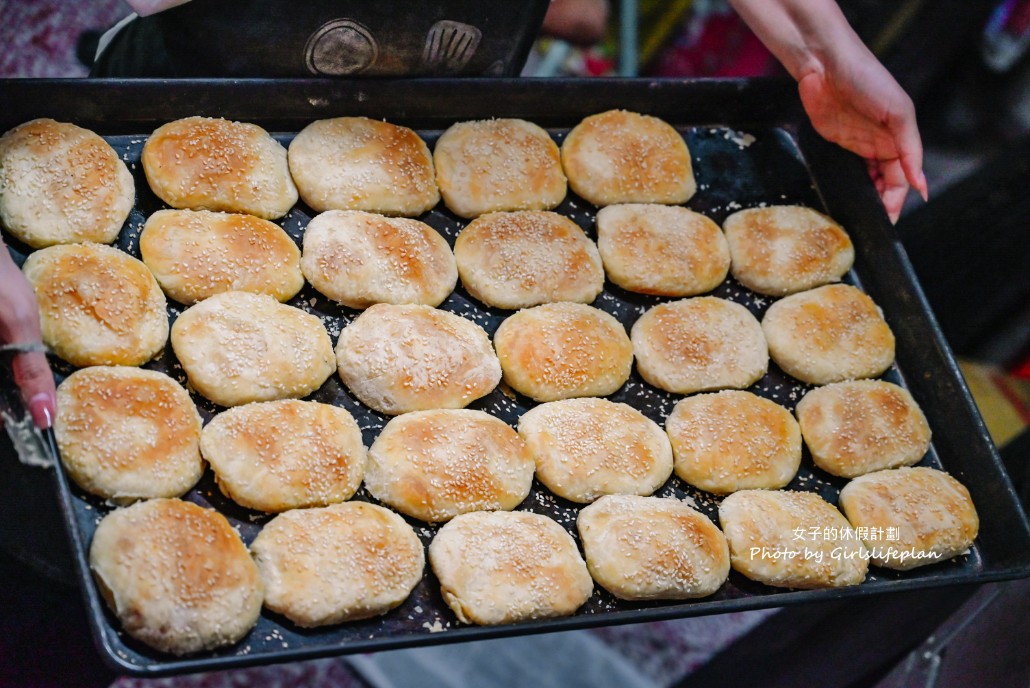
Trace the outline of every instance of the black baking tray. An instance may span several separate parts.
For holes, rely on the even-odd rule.
[[[1030,576],[1030,527],[962,378],[860,160],[819,138],[808,125],[791,82],[780,80],[449,80],[365,81],[289,80],[191,81],[175,80],[7,81],[0,90],[0,131],[39,116],[78,123],[105,136],[128,164],[136,179],[137,201],[118,245],[138,257],[137,237],[147,215],[163,206],[147,188],[138,158],[147,133],[169,120],[192,115],[220,116],[260,124],[286,145],[297,131],[315,119],[359,114],[413,127],[431,144],[454,121],[492,117],[521,117],[542,125],[559,141],[583,116],[619,107],[659,116],[681,130],[692,151],[699,191],[687,205],[719,222],[737,209],[759,205],[797,203],[822,209],[845,225],[856,247],[855,267],[845,280],[862,288],[880,305],[897,338],[897,361],[883,377],[908,387],[928,416],[934,443],[923,464],[944,468],[968,486],[981,518],[980,536],[968,555],[905,573],[872,568],[866,583],[844,589],[793,591],[762,586],[734,573],[713,597],[687,602],[626,603],[598,588],[575,617],[495,627],[461,626],[440,597],[437,582],[429,570],[406,603],[381,618],[306,631],[265,610],[252,634],[234,646],[181,659],[157,653],[125,636],[99,596],[88,569],[86,552],[98,519],[111,508],[70,484],[60,468],[54,474],[96,643],[105,660],[119,672],[160,675],[438,643],[675,618]],[[186,498],[222,510],[249,543],[269,517],[238,507],[222,497],[209,473]],[[613,399],[634,405],[661,424],[678,397],[652,389],[635,373]],[[343,406],[355,414],[369,445],[387,419],[358,404],[334,376],[310,398]],[[608,283],[595,304],[629,325],[645,308],[668,299],[629,294]],[[335,306],[308,286],[291,303],[323,318],[333,338],[357,312]],[[575,534],[576,505],[556,498],[537,483],[521,509],[548,514]],[[792,409],[808,388],[770,365],[770,373],[751,389]],[[482,307],[459,288],[441,307],[469,316],[492,333],[509,312]],[[816,491],[834,503],[844,481],[817,470],[806,453],[798,476],[789,487]],[[533,402],[499,389],[473,405],[513,423]],[[701,510],[717,519],[717,499],[672,477],[656,494],[693,498]],[[760,318],[773,299],[754,294],[730,279],[712,293],[741,302]],[[559,208],[593,235],[594,208],[571,193]],[[422,217],[452,241],[464,222],[440,206]],[[313,212],[301,203],[280,223],[298,241]],[[148,366],[185,379],[170,348]],[[411,521],[426,544],[437,528]],[[193,395],[205,420],[219,409]],[[23,260],[28,248],[11,241],[16,260]],[[73,369],[54,361],[59,379]],[[171,319],[183,308],[169,302]],[[371,499],[363,489],[356,498]]]

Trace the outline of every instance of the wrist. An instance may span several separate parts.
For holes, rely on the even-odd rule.
[[[735,9],[749,26],[797,81],[812,73],[824,73],[835,70],[836,66],[852,58],[859,51],[868,52],[845,18],[838,5],[832,0],[729,0]]]

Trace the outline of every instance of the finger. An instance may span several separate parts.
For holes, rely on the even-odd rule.
[[[875,183],[879,182],[883,178],[879,168],[879,161],[874,159],[866,159],[865,162],[868,174],[871,180]]]
[[[16,383],[20,390],[36,426],[42,429],[51,428],[56,408],[54,379],[44,354],[36,352],[18,354],[12,358],[12,369]]]
[[[871,159],[866,159],[867,172],[875,188],[878,195],[882,196],[883,192],[885,188],[884,184],[884,180],[879,168],[879,161]]]
[[[923,149],[913,107],[908,100],[905,105],[898,114],[889,121],[889,127],[892,133],[900,161],[901,169],[908,183],[919,192],[924,201],[928,200],[928,185],[922,169],[923,157]]]
[[[913,163],[911,159],[903,154],[900,160],[902,170],[907,181],[913,188],[917,190],[924,202],[928,201],[928,184],[920,163]]]
[[[906,177],[899,160],[880,161],[879,166],[882,176],[883,187],[880,191],[881,200],[892,222],[896,223],[899,218],[909,187]]]
[[[898,221],[909,187],[907,183],[899,186],[886,186],[881,193],[881,198],[885,209],[893,225]]]

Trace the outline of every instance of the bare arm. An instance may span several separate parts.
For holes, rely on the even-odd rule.
[[[541,30],[543,34],[565,40],[575,44],[592,45],[604,38],[608,15],[608,0],[551,0]]]
[[[897,221],[909,184],[926,199],[929,191],[922,170],[922,146],[911,99],[856,35],[833,0],[729,0],[737,12],[798,82],[800,97],[814,128],[825,138],[865,158],[871,176],[892,221]]]
[[[4,243],[0,239],[0,344],[38,343],[41,339],[36,297],[31,287],[12,259]],[[20,389],[36,425],[41,428],[50,427],[55,411],[55,390],[54,379],[44,354],[39,352],[17,353],[12,359],[12,367],[16,383]]]

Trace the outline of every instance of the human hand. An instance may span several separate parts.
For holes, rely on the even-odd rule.
[[[0,241],[0,345],[10,344],[39,343],[41,339],[37,302],[31,287],[11,258],[5,246]],[[49,428],[52,424],[56,408],[54,379],[44,353],[35,351],[14,354],[11,360],[12,372],[36,426],[42,429]]]
[[[927,181],[922,171],[922,147],[912,101],[883,66],[870,55],[865,59],[850,61],[837,67],[818,65],[799,76],[798,87],[803,105],[816,131],[825,138],[865,158],[870,176],[892,222],[897,221],[910,185],[918,191],[925,201],[928,197]]]
[[[927,183],[922,171],[922,146],[911,99],[854,32],[834,0],[729,0],[739,14],[797,81],[803,105],[816,131],[825,138],[865,158],[869,172],[891,220],[897,221],[910,184],[927,200]]]

